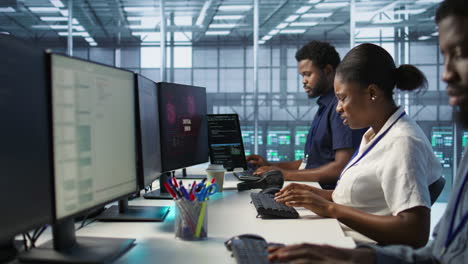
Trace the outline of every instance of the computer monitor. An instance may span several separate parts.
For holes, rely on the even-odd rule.
[[[275,162],[291,160],[293,159],[292,151],[291,146],[292,145],[291,130],[288,126],[269,126],[267,130],[267,160]]]
[[[26,232],[52,222],[52,200],[50,147],[46,139],[49,133],[47,96],[46,59],[45,53],[11,36],[0,34],[0,57],[2,61],[0,65],[0,119],[4,127],[0,132],[0,213],[0,262],[3,263],[16,256],[16,251],[13,245],[13,239],[18,233]]]
[[[164,155],[162,155],[162,168],[164,172],[170,171],[190,166],[208,162],[208,140],[206,120],[207,109],[206,94],[206,88],[179,84],[158,82],[161,138],[161,150]]]
[[[153,183],[161,174],[162,169],[161,164],[160,136],[158,107],[158,100],[156,83],[139,74],[135,74],[137,101],[138,108],[137,111],[137,127],[138,157],[138,180],[139,190],[145,189]],[[163,221],[169,211],[169,206],[129,206],[127,198],[119,201],[119,205],[113,205],[97,217],[98,220],[105,221],[146,221],[150,222],[157,221]]]
[[[208,121],[210,160],[212,164],[222,164],[227,171],[232,171],[236,168],[240,168],[247,170],[247,166],[243,142],[240,127],[239,118],[237,114],[211,114],[207,116]]]
[[[151,80],[141,75],[137,74],[136,77],[138,93],[139,119],[139,134],[141,142],[141,151],[142,155],[140,161],[143,172],[139,178],[139,185],[140,189],[144,189],[145,187],[150,185],[161,175],[162,171],[161,155],[160,132],[159,118],[158,95],[157,84]]]
[[[442,167],[442,173],[447,182],[446,186],[440,196],[438,201],[447,201],[452,184],[453,180],[453,157],[454,155],[453,150],[454,138],[453,127],[448,121],[445,126],[443,123],[435,123],[436,125],[431,128],[430,140],[434,153],[441,163]]]
[[[161,162],[163,174],[160,178],[160,187],[170,176],[170,172],[177,169],[208,162],[208,141],[206,117],[207,111],[206,90],[202,87],[162,82],[158,83],[160,133],[161,139]],[[152,199],[173,199],[166,191],[164,187],[160,189],[145,194],[143,198]]]
[[[253,126],[248,125],[246,126],[241,126],[241,130],[245,151],[245,155],[247,156],[251,154],[254,154],[265,155],[265,147],[263,143],[263,131],[262,126],[259,125],[257,132],[258,153],[255,152],[255,130]]]
[[[107,262],[117,257],[131,247],[134,239],[75,237],[74,218],[90,210],[129,196],[137,190],[137,158],[134,73],[128,71],[57,54],[50,54],[51,86],[50,93],[51,134],[48,138],[53,150],[54,222],[53,231],[53,245],[50,241],[39,249],[29,251],[20,259],[24,261],[41,262],[67,262],[94,263]]]
[[[305,145],[309,131],[310,127],[306,126],[296,126],[295,130],[294,145],[294,160],[300,160],[304,158],[304,151]]]

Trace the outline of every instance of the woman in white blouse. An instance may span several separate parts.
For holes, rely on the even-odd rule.
[[[339,101],[336,111],[341,114],[344,123],[355,129],[370,127],[364,135],[360,147],[343,171],[335,191],[324,190],[301,184],[290,184],[276,194],[276,200],[290,206],[305,207],[321,216],[335,218],[349,227],[367,236],[381,244],[405,244],[420,248],[427,243],[430,226],[430,200],[428,186],[441,176],[441,166],[434,154],[428,140],[421,129],[405,112],[403,108],[397,106],[392,98],[395,85],[398,89],[407,91],[428,85],[426,79],[418,69],[411,65],[402,65],[396,68],[392,57],[382,48],[373,44],[362,44],[352,49],[345,57],[337,69],[334,86],[336,95]]]

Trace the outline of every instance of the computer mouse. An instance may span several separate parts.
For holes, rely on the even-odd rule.
[[[274,194],[280,191],[281,189],[282,188],[274,187],[270,187],[265,189],[259,192],[261,193],[270,194]]]
[[[225,240],[225,245],[228,250],[232,250],[232,246],[231,246],[234,240],[242,240],[247,239],[261,240],[265,241],[265,239],[259,235],[253,234],[244,234],[236,236],[235,236],[231,238],[226,241]]]

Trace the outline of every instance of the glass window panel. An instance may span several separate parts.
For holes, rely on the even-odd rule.
[[[177,83],[182,84],[191,85],[191,74],[192,70],[190,69],[174,69],[174,82]]]
[[[193,47],[193,63],[194,67],[217,67],[217,48],[215,47],[211,47],[207,48],[203,47]]]
[[[89,59],[92,61],[98,62],[104,64],[110,65],[114,66],[114,49],[102,48],[97,47],[95,48],[90,48]]]
[[[210,93],[216,93],[218,88],[217,81],[217,70],[215,69],[194,69],[193,75],[193,79],[194,79],[193,85],[205,87],[207,92]]]
[[[287,59],[286,57],[287,62],[287,66],[293,66],[297,67],[297,62],[295,58],[295,55],[298,50],[298,48],[293,46],[289,46],[287,50]]]
[[[220,67],[243,67],[244,65],[244,52],[243,48],[233,47],[222,47],[220,50]]]
[[[296,68],[288,68],[287,71],[287,92],[290,93],[298,92],[300,87],[302,90],[302,85],[300,79],[301,81],[301,77],[302,76],[298,75],[298,72]]]
[[[86,48],[78,48],[73,50],[73,56],[78,58],[82,58],[83,59],[88,60],[88,49]]]
[[[159,82],[160,80],[160,70],[158,69],[141,69],[141,74],[146,77],[154,81],[155,82]]]
[[[433,43],[425,41],[414,41],[410,43],[410,63],[413,64],[433,64],[437,63],[437,59],[436,52],[438,52],[438,48],[436,43]]]
[[[160,59],[161,61],[160,52],[160,48],[158,47],[142,47],[141,50],[140,56],[141,64],[141,68],[160,68]],[[167,47],[166,48],[166,68],[170,67],[170,55],[171,49]]]
[[[279,48],[273,47],[272,58],[272,62],[271,66],[280,66],[280,55]]]
[[[135,68],[140,67],[140,49],[138,48],[122,48],[121,51],[121,65],[122,67],[131,68]]]
[[[418,66],[416,67],[422,71],[426,77],[428,81],[428,90],[431,91],[437,91],[437,66],[433,65],[435,66]]]
[[[279,92],[280,90],[280,70],[276,68],[275,68],[273,69],[272,70],[271,80],[272,82],[272,92]]]
[[[192,66],[192,48],[191,46],[189,47],[175,47],[174,50],[174,67],[177,68],[191,68]]]
[[[220,69],[220,92],[231,93],[239,93],[244,92],[244,76],[243,69]]]
[[[270,64],[271,56],[271,51],[269,46],[259,46],[258,62],[258,66],[261,67],[269,67],[271,63]],[[246,66],[249,67],[253,67],[253,47],[250,47],[246,48]]]

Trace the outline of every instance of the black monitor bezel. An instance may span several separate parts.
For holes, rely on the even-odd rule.
[[[128,197],[138,191],[138,146],[138,142],[135,136],[135,151],[136,173],[135,182],[136,188],[135,190],[120,196],[108,200],[66,216],[61,218],[57,218],[56,204],[57,196],[56,198],[55,181],[54,146],[53,115],[53,93],[52,82],[53,78],[52,69],[52,56],[60,56],[95,64],[131,73],[135,76],[134,72],[105,64],[71,56],[61,53],[52,52],[48,51],[47,54],[48,83],[48,87],[47,91],[48,95],[48,108],[49,130],[50,134],[48,139],[49,143],[51,168],[52,178],[51,176],[53,195],[52,208],[53,222],[54,224],[64,222],[71,218],[74,218],[85,214],[88,212],[104,206],[110,203],[127,198]],[[135,101],[135,86],[132,90],[134,97],[134,103]],[[137,129],[136,122],[134,122],[135,130],[135,134],[137,134]],[[134,108],[139,108],[135,103]]]
[[[14,237],[22,232],[26,232],[33,229],[53,223],[54,219],[54,215],[50,211],[46,220],[45,217],[39,221],[33,223],[33,220],[29,223],[24,225],[20,228],[8,228],[12,231],[0,235],[0,243],[8,242],[9,239],[14,239]],[[50,116],[48,115],[49,101],[48,91],[50,86],[49,71],[49,66],[48,57],[47,53],[43,50],[38,51],[38,55],[40,51],[43,55],[42,60],[43,60],[42,65],[44,68],[44,87],[43,85],[44,90],[40,91],[44,94],[45,103],[44,101],[44,114],[47,115],[43,118],[48,124],[50,121]],[[9,41],[16,42],[19,44],[26,46],[31,49],[37,49],[26,42],[22,40],[12,36],[8,35],[3,35],[0,37],[10,39]],[[52,176],[49,175],[48,180],[49,190],[52,191],[53,189],[52,180]],[[49,198],[51,203],[50,210],[53,210],[54,207],[53,202],[53,194],[51,194]],[[48,135],[50,131],[50,127],[47,123],[44,128],[48,131],[43,134]],[[46,165],[51,173],[50,169],[51,157],[52,156],[48,155],[49,164]],[[47,144],[49,148],[45,153],[51,150],[49,144]]]
[[[135,88],[136,110],[137,116],[135,120],[137,124],[136,125],[137,129],[138,153],[138,187],[141,191],[146,188],[146,186],[150,185],[149,181],[153,182],[159,178],[162,172],[163,171],[159,172],[158,176],[151,180],[147,180],[144,173],[144,159],[143,146],[141,124],[140,102],[139,93],[139,78],[142,78],[155,84],[155,90],[157,101],[158,99],[158,90],[157,83],[150,79],[140,74],[135,73]],[[159,107],[159,102],[156,102],[157,109],[155,109],[157,114],[159,115]],[[158,144],[160,145],[161,136],[159,132]],[[160,158],[161,152],[158,158],[159,158],[161,164],[161,156]],[[158,127],[159,125],[159,116],[158,117]],[[162,169],[162,163],[161,165],[161,171]]]
[[[245,153],[245,149],[243,141],[241,128],[239,116],[237,113],[233,113],[229,114],[207,114],[207,127],[208,125],[208,118],[211,116],[224,116],[235,117],[237,125],[238,131],[238,132],[240,136],[241,150],[242,148],[241,154],[243,157],[242,161],[243,160],[245,161],[242,168],[245,170],[247,170],[248,169],[247,164]],[[210,159],[211,161],[215,160],[211,149],[210,134],[209,132],[208,134],[209,153]],[[234,170],[235,168],[231,169]],[[209,126],[208,129],[209,131]]]

